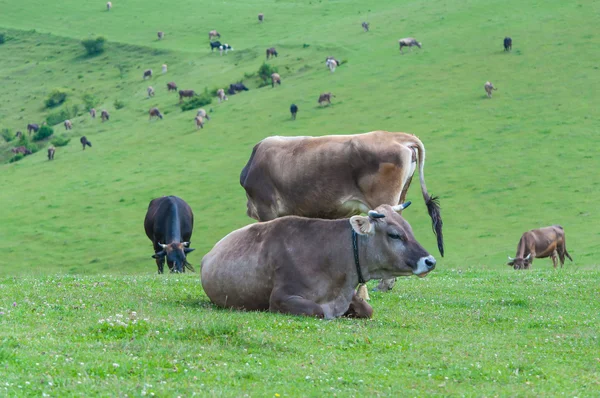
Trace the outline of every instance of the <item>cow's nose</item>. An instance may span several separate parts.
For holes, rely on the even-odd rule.
[[[430,256],[425,259],[425,263],[427,267],[430,271],[434,269],[436,264],[436,261],[434,257],[430,255]]]

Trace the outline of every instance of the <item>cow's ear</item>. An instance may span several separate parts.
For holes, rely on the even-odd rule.
[[[513,261],[509,261],[507,264],[507,265],[512,266],[514,266],[514,259]]]
[[[195,248],[190,248],[186,247],[185,249],[184,247],[184,253],[186,254],[195,250]]]
[[[373,235],[375,231],[375,228],[369,217],[359,216],[354,216],[350,218],[350,222],[351,226],[356,233],[360,235]]]
[[[161,251],[152,255],[152,258],[158,259],[156,258],[164,257],[166,253],[165,253],[164,249],[163,251]]]

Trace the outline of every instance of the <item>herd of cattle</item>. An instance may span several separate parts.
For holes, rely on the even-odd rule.
[[[418,168],[421,193],[430,217],[440,255],[444,256],[443,225],[438,198],[429,194],[424,179],[425,148],[420,139],[413,135],[399,132],[374,131],[365,134],[312,137],[267,137],[255,145],[247,163],[240,173],[240,183],[247,196],[247,215],[258,221],[230,233],[220,240],[203,258],[201,264],[201,280],[204,291],[213,303],[222,307],[246,310],[263,310],[327,318],[346,316],[363,318],[372,316],[373,308],[366,302],[369,298],[365,283],[372,279],[381,279],[377,290],[392,290],[396,277],[415,275],[423,277],[436,268],[436,260],[416,239],[408,222],[402,217],[402,213],[411,203],[405,199],[414,174]],[[152,243],[159,274],[163,274],[165,261],[171,272],[195,271],[186,256],[195,249],[190,247],[194,221],[192,209],[182,198],[166,196],[151,200],[144,221],[144,230]],[[551,257],[555,268],[568,256],[563,228],[557,225],[523,233],[515,255],[508,264],[516,269],[529,269],[534,258]],[[233,48],[214,39],[222,36],[214,30],[209,32],[211,51],[218,47],[222,55]],[[198,129],[210,118],[205,109],[199,109],[194,120]],[[415,38],[399,39],[400,54],[404,47],[423,47]],[[227,95],[249,90],[242,82],[230,84]],[[326,66],[333,73],[341,63],[333,57],[326,57]],[[318,104],[331,104],[332,92],[319,95]],[[179,101],[196,95],[195,90],[179,90]],[[149,117],[163,119],[163,114],[155,106],[149,110]],[[271,47],[266,50],[266,58],[278,57],[277,49]],[[228,100],[224,89],[218,89],[217,95],[219,102]],[[496,88],[487,81],[484,87],[488,98]],[[512,38],[505,37],[504,51],[512,50]],[[272,86],[282,83],[279,74],[272,73]],[[298,106],[293,104],[289,107],[293,119],[297,118]],[[93,144],[84,136],[80,140],[83,149]],[[167,92],[178,90],[176,82],[168,82]],[[38,124],[28,124],[29,135],[39,129]],[[106,110],[101,110],[102,123],[111,117]],[[55,147],[49,147],[48,160],[54,159]],[[152,69],[143,72],[143,79],[152,78]],[[147,88],[148,98],[156,95],[152,86]],[[65,129],[70,130],[73,122],[65,120]],[[369,22],[361,25],[365,32],[369,32]],[[96,109],[90,109],[90,117],[96,118]],[[160,30],[157,39],[162,40],[166,34]],[[264,14],[258,14],[259,23],[264,22]],[[107,2],[107,11],[111,11],[112,3]]]

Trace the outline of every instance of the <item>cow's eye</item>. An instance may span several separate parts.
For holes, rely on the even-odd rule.
[[[400,240],[401,239],[400,235],[393,233],[388,233],[388,236],[392,239],[396,239]]]

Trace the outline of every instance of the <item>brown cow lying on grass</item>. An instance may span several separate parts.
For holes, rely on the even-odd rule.
[[[531,230],[523,234],[519,242],[515,258],[508,257],[510,261],[506,264],[514,267],[515,270],[526,269],[530,268],[534,258],[544,258],[551,257],[554,267],[557,268],[558,260],[560,258],[560,264],[562,269],[564,263],[565,255],[572,261],[573,261],[566,248],[565,236],[564,229],[559,225],[558,225]]]

